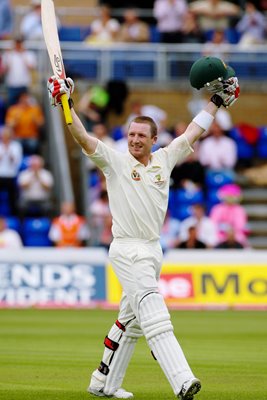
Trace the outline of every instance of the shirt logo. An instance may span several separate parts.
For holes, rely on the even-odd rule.
[[[140,174],[134,169],[131,174],[132,179],[136,181],[140,181],[141,179]]]

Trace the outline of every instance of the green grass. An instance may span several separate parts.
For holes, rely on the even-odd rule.
[[[0,310],[0,400],[82,400],[92,398],[86,391],[90,375],[100,361],[103,349],[103,339],[117,315],[115,311],[92,310]],[[203,311],[173,311],[172,318],[176,334],[194,372],[202,381],[202,391],[196,396],[196,400],[267,400],[267,354],[266,350],[267,328],[267,317],[265,312]],[[134,392],[136,399],[148,399],[167,400],[175,398],[170,387],[157,363],[152,357],[144,339],[140,339],[124,382],[124,387]]]

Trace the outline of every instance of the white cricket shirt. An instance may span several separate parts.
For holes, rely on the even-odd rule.
[[[102,171],[106,179],[111,213],[113,218],[112,233],[114,238],[135,238],[149,240],[158,240],[160,236],[160,231],[163,224],[168,204],[169,182],[171,172],[176,163],[181,162],[193,151],[185,135],[182,135],[173,140],[169,146],[162,148],[152,153],[151,160],[149,164],[145,166],[138,161],[128,152],[123,154],[107,146],[103,142],[98,141],[96,151],[90,155],[86,154]]]

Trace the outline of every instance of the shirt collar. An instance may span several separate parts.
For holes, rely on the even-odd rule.
[[[129,150],[127,151],[128,157],[129,159],[132,167],[135,167],[139,165],[143,166],[145,165],[140,162],[134,157],[132,155],[129,151]],[[146,167],[152,166],[153,165],[153,161],[154,157],[153,158],[153,153],[151,153],[150,160],[150,161]]]

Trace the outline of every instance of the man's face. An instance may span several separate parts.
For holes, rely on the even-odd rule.
[[[155,143],[157,138],[155,135],[152,139],[151,134],[151,129],[149,125],[145,123],[140,123],[132,122],[129,127],[128,134],[128,146],[130,154],[134,157],[140,162],[146,164],[151,153],[151,148]]]

